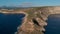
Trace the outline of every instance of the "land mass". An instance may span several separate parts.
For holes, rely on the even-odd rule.
[[[17,34],[44,34],[45,30],[46,31],[44,27],[48,25],[47,24],[46,20],[48,20],[48,16],[52,14],[60,14],[60,6],[46,6],[44,7],[34,7],[23,9],[12,9],[10,10],[6,9],[2,9],[1,8],[0,13],[9,14],[21,14],[19,13],[25,14],[25,18],[24,16],[21,26],[18,26],[17,30],[18,31],[14,33]]]

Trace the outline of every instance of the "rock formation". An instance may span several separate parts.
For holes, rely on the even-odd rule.
[[[60,7],[58,6],[59,7],[53,6],[55,7],[51,6],[49,7],[37,7],[33,8],[35,7],[31,8],[24,9],[18,10],[0,10],[0,13],[9,14],[17,14],[22,13],[26,15],[23,19],[21,26],[18,26],[17,30],[18,31],[14,33],[16,34],[45,34],[43,32],[47,31],[43,28],[47,25],[46,19],[47,20],[49,15],[54,14],[60,14]]]

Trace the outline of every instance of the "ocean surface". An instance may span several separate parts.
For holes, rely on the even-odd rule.
[[[46,30],[45,34],[60,34],[60,14],[53,14],[55,15],[50,15],[48,18],[47,23],[48,21],[48,25],[46,26]]]
[[[26,15],[22,14],[4,14],[0,13],[0,34],[13,34],[17,31],[17,27],[22,24],[22,20],[24,20],[22,18]]]

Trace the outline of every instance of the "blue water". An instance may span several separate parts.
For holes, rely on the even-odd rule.
[[[47,21],[48,23],[48,25],[47,25],[45,34],[60,34],[60,15],[59,14],[57,15],[51,15],[49,16]]]
[[[0,34],[14,34],[17,30],[17,28],[20,24],[21,26],[22,20],[22,18],[26,15],[22,14],[4,14],[0,13]]]

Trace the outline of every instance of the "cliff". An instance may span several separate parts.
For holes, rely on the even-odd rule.
[[[18,26],[17,31],[15,34],[45,34],[43,32],[47,31],[43,28],[46,26],[47,26],[47,24],[46,20],[47,20],[49,15],[54,14],[60,14],[60,7],[58,6],[59,7],[55,6],[54,7],[52,6],[48,7],[36,7],[24,9],[19,10],[21,9],[9,10],[0,10],[0,13],[9,14],[18,14],[22,13],[26,15],[23,19],[21,26]]]

